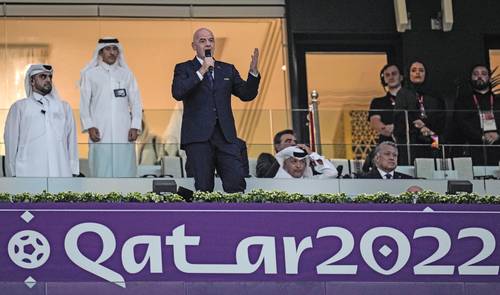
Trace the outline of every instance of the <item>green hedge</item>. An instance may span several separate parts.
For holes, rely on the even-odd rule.
[[[216,192],[209,193],[205,192],[196,192],[193,197],[193,202],[245,203],[291,203],[295,202],[314,203],[391,203],[410,204],[414,203],[427,204],[445,203],[450,204],[500,204],[500,196],[481,196],[473,193],[453,195],[447,195],[429,191],[425,191],[417,193],[411,193],[407,192],[399,195],[392,195],[388,193],[362,194],[352,197],[344,193],[307,195],[277,191],[254,190],[250,192],[242,194],[238,193],[232,194],[227,194]],[[37,194],[24,193],[18,194],[0,193],[0,202],[9,202],[13,203],[22,202],[134,202],[152,202],[157,203],[184,202],[183,198],[176,194],[132,193],[125,194],[115,193],[102,194],[98,193],[79,193],[73,192],[51,193],[45,192]]]

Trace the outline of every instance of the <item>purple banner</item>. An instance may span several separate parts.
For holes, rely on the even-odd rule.
[[[374,205],[285,204],[0,204],[0,282],[112,282],[123,287],[132,282],[165,281],[252,281],[295,282],[299,281],[388,282],[499,282],[500,251],[496,243],[500,235],[500,206],[456,205]]]

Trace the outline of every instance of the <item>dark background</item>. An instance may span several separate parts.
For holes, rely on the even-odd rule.
[[[388,55],[388,60],[402,66],[404,72],[411,62],[417,59],[425,63],[429,71],[428,82],[434,90],[445,100],[448,110],[453,108],[457,90],[458,81],[465,79],[471,66],[478,63],[489,63],[488,52],[490,48],[500,48],[500,0],[453,0],[453,8],[454,24],[451,32],[435,31],[431,30],[430,19],[441,11],[441,0],[406,0],[407,10],[411,15],[412,29],[403,33],[397,32],[396,27],[393,0],[287,0],[286,6],[289,53],[292,105],[293,109],[306,109],[308,104],[305,63],[305,51],[385,51]],[[298,131],[298,137],[306,142],[309,133],[305,127],[305,117],[296,113],[293,118],[294,129]]]

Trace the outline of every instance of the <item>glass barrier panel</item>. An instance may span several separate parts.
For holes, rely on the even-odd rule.
[[[431,110],[428,114],[441,112],[451,121],[444,130],[440,127],[422,131],[415,123],[409,125],[411,113],[407,111],[393,111],[394,115],[401,117],[405,124],[401,126],[395,126],[390,139],[396,143],[398,154],[398,167],[411,167],[414,177],[435,178],[445,178],[456,177],[441,171],[465,169],[469,172],[458,176],[468,178],[497,178],[498,174],[500,147],[495,123],[485,121],[482,129],[480,116],[477,110],[469,111],[449,111]],[[143,118],[142,131],[134,143],[129,143],[125,140],[120,143],[103,142],[97,143],[89,143],[88,133],[81,132],[78,110],[74,110],[78,139],[78,152],[81,164],[81,173],[87,177],[131,177],[172,175],[173,172],[167,172],[162,168],[163,160],[174,158],[183,159],[181,173],[173,173],[183,178],[187,175],[184,168],[186,156],[180,145],[180,137],[182,121],[182,109],[154,110],[145,109]],[[343,173],[351,176],[359,174],[359,161],[371,162],[376,144],[381,141],[379,132],[369,123],[367,110],[335,110],[321,110],[319,114],[319,125],[315,125],[320,134],[319,141],[309,147],[328,159],[338,159],[350,161],[343,165]],[[311,118],[309,110],[234,110],[234,117],[238,136],[246,141],[248,159],[255,162],[261,153],[275,154],[274,135],[279,131],[291,128],[291,117],[298,116],[305,118]],[[99,167],[108,166],[111,172],[106,174],[90,172],[93,161],[89,161],[91,152],[99,158]],[[422,161],[427,161],[433,170],[442,172],[422,174]],[[131,168],[137,173],[125,173],[120,164],[135,163]],[[0,142],[0,155],[5,155],[5,146],[2,135]],[[0,115],[3,123],[8,111],[1,108]],[[492,117],[500,119],[500,113],[495,111]],[[312,123],[306,121],[306,128],[310,128]],[[298,144],[309,141],[297,139]],[[464,118],[460,122],[457,118]]]

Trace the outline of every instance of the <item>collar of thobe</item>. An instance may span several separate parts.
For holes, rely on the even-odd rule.
[[[378,168],[377,168],[380,174],[380,176],[381,174],[383,178],[386,179],[386,174],[390,174],[391,175],[391,179],[395,178],[394,177],[394,170],[390,172],[387,172],[382,170]]]
[[[101,60],[100,62],[99,60],[99,66],[100,66],[107,71],[115,71],[118,67],[118,65],[116,61],[114,64],[110,65],[106,63]]]
[[[32,95],[34,99],[42,105],[44,106],[49,102],[50,94],[44,96],[34,91]]]

